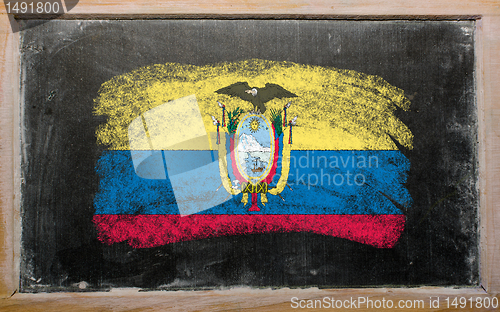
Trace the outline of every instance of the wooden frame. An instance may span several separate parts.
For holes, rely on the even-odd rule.
[[[464,297],[468,298],[497,296],[500,292],[500,250],[499,245],[500,225],[494,221],[500,218],[499,190],[500,184],[497,174],[500,170],[500,94],[497,90],[500,86],[500,1],[467,1],[437,0],[411,3],[400,1],[375,0],[343,1],[279,1],[274,3],[267,1],[239,2],[234,0],[208,1],[177,1],[173,0],[149,3],[131,0],[119,1],[108,1],[82,0],[65,18],[106,18],[114,16],[129,18],[133,16],[170,17],[230,16],[247,17],[303,17],[326,16],[334,18],[367,19],[407,18],[416,19],[428,19],[474,17],[478,20],[476,37],[479,122],[480,201],[481,260],[480,267],[481,287],[456,289],[427,287],[411,289],[349,289],[345,290],[293,289],[274,290],[234,289],[219,291],[187,292],[159,292],[140,293],[136,290],[114,290],[108,293],[15,294],[18,287],[20,238],[19,191],[17,186],[21,183],[19,176],[19,63],[19,33],[13,33],[4,6],[0,13],[0,92],[1,96],[0,117],[0,247],[0,292],[2,299],[0,306],[22,310],[122,310],[144,309],[163,310],[173,308],[181,310],[234,309],[251,310],[256,309],[273,311],[291,309],[291,297],[303,299],[321,299],[326,296],[342,300],[360,296],[376,300],[424,300],[427,308],[430,297],[441,297],[440,308],[447,308],[445,298]]]

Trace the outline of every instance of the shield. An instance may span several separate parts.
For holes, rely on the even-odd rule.
[[[244,116],[238,126],[235,137],[236,145],[235,155],[237,168],[241,176],[246,180],[239,183],[248,182],[255,185],[264,180],[269,174],[274,161],[273,157],[274,153],[274,135],[271,124],[264,115],[258,115],[249,114]]]
[[[237,127],[227,135],[230,144],[226,144],[226,135],[220,136],[219,149],[219,165],[221,180],[228,193],[235,195],[243,193],[241,202],[247,205],[249,194],[251,195],[251,206],[248,211],[253,212],[260,211],[257,201],[259,193],[264,206],[268,201],[266,194],[279,195],[286,185],[289,170],[290,148],[290,132],[285,131],[283,136],[277,135],[276,127],[262,114],[249,113],[241,118],[237,123]],[[276,174],[279,158],[282,163],[281,173],[277,182],[273,180]],[[230,154],[229,162],[224,155]],[[229,146],[230,153],[225,152]],[[220,124],[216,119],[215,124]],[[240,188],[234,187],[239,184]],[[280,144],[283,148],[280,151]]]

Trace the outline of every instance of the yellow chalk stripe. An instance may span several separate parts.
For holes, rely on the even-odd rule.
[[[222,110],[216,105],[217,100],[224,103],[228,111],[238,106],[247,112],[254,107],[251,103],[225,95],[214,93],[219,89],[240,81],[245,81],[254,87],[264,87],[266,83],[275,83],[296,94],[298,98],[284,99],[275,99],[265,104],[267,108],[266,115],[269,116],[272,108],[281,110],[288,101],[292,101],[292,105],[287,112],[289,119],[298,114],[298,123],[294,130],[294,149],[363,150],[380,150],[397,149],[390,136],[409,149],[413,149],[413,135],[406,125],[394,115],[396,109],[409,110],[410,102],[404,95],[404,91],[391,85],[381,78],[353,71],[284,62],[253,60],[202,66],[196,66],[170,63],[148,66],[114,78],[102,84],[95,102],[95,114],[108,116],[107,122],[97,128],[96,132],[98,144],[104,144],[115,150],[130,150],[128,131],[128,127],[135,118],[151,109],[171,101],[195,94],[206,132],[213,132],[217,129],[212,123],[211,115],[222,121]],[[217,149],[211,141],[207,148]],[[186,127],[181,127],[181,131],[191,131]],[[195,146],[190,149],[200,148]]]

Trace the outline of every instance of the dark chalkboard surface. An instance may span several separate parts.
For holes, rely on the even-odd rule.
[[[73,21],[54,20],[23,31],[21,44],[22,82],[22,242],[21,287],[22,292],[101,290],[117,287],[139,287],[147,289],[195,289],[237,286],[326,287],[444,285],[478,285],[478,255],[477,124],[474,69],[474,21],[344,21],[322,20],[155,20]],[[130,220],[144,216],[172,216],[168,209],[181,209],[165,203],[174,200],[164,180],[148,177],[133,194],[154,194],[133,202],[126,191],[137,177],[121,172],[116,181],[106,171],[111,164],[127,164],[133,174],[133,152],[121,146],[117,134],[102,129],[124,115],[131,120],[142,115],[147,126],[146,112],[119,111],[110,102],[130,97],[136,97],[140,107],[154,108],[179,98],[172,95],[178,82],[185,90],[226,77],[262,78],[271,83],[280,81],[294,95],[282,136],[291,136],[292,158],[312,150],[333,151],[358,159],[378,148],[364,144],[335,149],[329,132],[321,138],[323,148],[312,148],[308,142],[328,131],[341,131],[340,139],[372,132],[385,138],[377,150],[393,153],[385,158],[394,175],[374,179],[386,187],[363,193],[370,185],[368,179],[359,193],[332,186],[318,196],[308,196],[310,189],[298,184],[284,194],[285,203],[277,196],[268,195],[269,204],[256,203],[263,215],[272,206],[281,214],[297,213],[315,221],[310,227],[289,228],[281,222],[277,230],[262,229],[231,232],[229,224],[222,224],[222,234],[207,233],[172,240],[175,231],[144,237],[152,227],[143,226],[140,232],[121,238],[104,229],[111,219]],[[398,236],[390,243],[365,237],[366,230],[327,232],[338,225],[319,224],[329,217],[359,215],[371,217],[381,214],[396,216],[405,223],[397,223]],[[305,85],[320,85],[323,89],[312,97],[319,100],[334,88],[338,100],[325,105],[320,100],[301,104],[308,95]],[[237,215],[247,215],[248,205],[242,208],[241,193],[204,217],[220,216],[220,211],[242,209]],[[211,126],[210,111],[222,125],[222,110],[213,102],[211,108],[201,109],[205,127]],[[371,128],[373,120],[399,120],[398,127]],[[219,95],[214,87],[209,94],[226,100],[227,115],[233,108],[230,95]],[[344,196],[356,198],[352,205],[327,205]],[[282,109],[289,99],[268,103],[267,119],[273,106]],[[325,82],[304,81],[312,71]],[[208,155],[218,152],[211,135]],[[106,181],[121,183],[112,194]],[[378,200],[387,208],[367,209]],[[363,101],[348,100],[360,97],[373,99],[364,107]],[[297,125],[292,127],[289,122],[294,115],[298,115]],[[324,116],[341,116],[324,124]],[[105,223],[98,223],[102,215],[112,215]],[[379,167],[365,177],[379,175]],[[320,129],[314,135],[302,129]],[[150,199],[161,192],[161,201]],[[288,143],[282,139],[280,154]],[[317,212],[321,207],[335,212]],[[387,103],[386,111],[377,103]],[[253,108],[247,103],[245,114]],[[320,225],[329,228],[321,233]],[[199,104],[203,97],[197,94]]]

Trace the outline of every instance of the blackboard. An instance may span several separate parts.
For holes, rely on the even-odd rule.
[[[69,290],[103,290],[115,287],[138,287],[146,289],[200,289],[236,286],[310,287],[341,287],[399,285],[479,285],[478,257],[477,122],[474,39],[475,22],[471,21],[353,21],[316,20],[178,20],[52,21],[22,32],[21,56],[22,76],[22,240],[21,291],[26,292]],[[179,64],[186,71],[205,66],[232,66],[238,70],[254,70],[269,62],[285,68],[319,69],[357,79],[350,86],[368,79],[392,86],[404,93],[403,106],[391,112],[413,135],[411,147],[391,134],[390,139],[409,165],[402,186],[412,198],[404,204],[393,203],[405,218],[404,229],[392,247],[384,248],[344,238],[301,231],[225,235],[163,244],[159,246],[139,246],[126,241],[109,243],[103,239],[95,223],[96,197],[102,190],[98,163],[110,148],[110,143],[99,141],[98,130],[110,120],[96,109],[105,94],[106,83],[130,75],[134,85],[144,81],[138,73],[151,73],[170,64]],[[294,111],[299,117],[295,131],[300,130],[300,116],[319,103],[310,103],[310,107]]]

